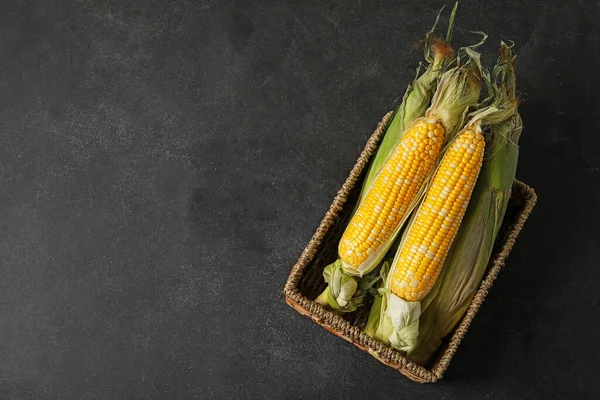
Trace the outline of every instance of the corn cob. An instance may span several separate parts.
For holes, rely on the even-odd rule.
[[[366,195],[348,225],[340,241],[338,252],[346,273],[360,276],[373,270],[385,255],[410,212],[415,206],[426,183],[430,177],[445,139],[451,135],[467,108],[476,103],[480,88],[480,76],[479,65],[475,60],[465,65],[455,67],[442,75],[431,105],[427,111],[425,116],[414,121],[390,156],[381,167]]]
[[[369,271],[370,266],[374,264],[369,258],[375,257],[387,250],[386,245],[412,207],[418,192],[433,168],[444,139],[444,129],[441,124],[432,119],[421,119],[412,126],[378,173],[367,195],[352,218],[339,243],[339,256],[346,268],[358,270],[360,275],[362,265],[368,267],[363,270]]]
[[[400,192],[400,186],[395,187],[395,191],[389,189],[388,198],[390,204],[381,205],[382,211],[388,210],[387,225],[382,225],[387,232],[376,238],[367,235],[361,243],[357,243],[362,249],[350,242],[354,235],[350,230],[346,235],[345,243],[340,243],[340,252],[350,256],[349,251],[356,257],[366,258],[375,252],[373,248],[366,248],[365,243],[369,242],[383,244],[376,255],[377,259],[370,258],[368,263],[361,263],[366,268],[348,269],[349,264],[339,260],[326,267],[324,271],[324,277],[328,287],[315,301],[330,308],[344,312],[352,311],[362,303],[362,299],[368,288],[361,282],[351,282],[357,274],[370,283],[378,276],[375,270],[397,232],[400,221],[407,213],[403,208],[398,221],[392,221],[393,213],[398,213],[401,207],[408,209],[412,204],[396,204],[393,197],[403,193],[403,198],[410,199],[415,197],[420,188],[419,178],[425,180],[427,171],[420,171],[420,177],[413,176],[411,180],[416,179],[414,184],[405,188],[404,192]],[[414,146],[418,146],[418,138],[429,133],[429,124],[422,123],[415,127],[409,139],[399,146],[399,141],[404,138],[405,127],[424,114],[429,106],[436,86],[436,79],[452,56],[452,50],[448,42],[433,37],[433,31],[437,23],[437,18],[436,23],[425,39],[425,49],[426,59],[430,64],[426,71],[408,88],[401,105],[395,111],[388,127],[382,143],[366,177],[361,196],[366,197],[368,192],[366,188],[371,186],[384,162],[391,157],[390,153],[398,148],[411,150]],[[378,182],[381,192],[379,196],[388,189],[386,184],[400,180],[396,173],[403,172],[408,176],[411,172],[410,163],[402,161],[403,154],[396,154],[396,165],[387,169],[389,175]],[[446,39],[451,40],[452,26],[457,6],[455,6],[451,14],[448,32]],[[419,158],[418,162],[423,164],[423,168],[431,169],[432,159],[424,161]],[[377,231],[377,227],[369,225],[369,221],[362,222],[356,221],[354,226],[360,228],[360,224],[375,228],[370,232]],[[406,171],[396,171],[400,160],[407,166]],[[371,198],[369,202],[373,209],[380,208]],[[434,151],[438,152],[443,140],[439,139]],[[358,213],[362,201],[359,201],[355,215]],[[421,150],[428,152],[426,142]],[[343,274],[337,272],[339,268],[343,269]],[[372,197],[377,198],[374,191]],[[363,211],[359,215],[366,216]],[[361,234],[356,230],[356,236]],[[404,182],[409,178],[403,178]],[[458,104],[457,109],[462,106]]]
[[[439,278],[434,288],[422,303],[424,310],[420,318],[418,344],[410,358],[422,365],[429,360],[441,343],[442,338],[448,334],[461,319],[479,286],[480,281],[487,267],[507,206],[515,176],[519,152],[518,143],[522,128],[522,121],[517,111],[513,116],[503,123],[491,126],[491,137],[482,170],[465,217],[465,221],[459,232],[454,245],[445,263],[443,276]],[[494,72],[495,81],[500,80],[498,92],[505,93],[508,100],[516,102],[514,65],[510,47],[501,42],[500,61]]]
[[[493,104],[472,114],[469,122],[450,144],[437,170],[424,200],[419,207],[406,231],[387,277],[385,285],[380,291],[386,298],[381,307],[378,327],[375,331],[374,337],[397,348],[410,353],[415,347],[419,331],[420,301],[432,288],[462,220],[477,178],[482,162],[485,143],[482,133],[482,125],[502,122],[514,114],[516,106],[514,102],[507,102],[504,96],[496,95]],[[468,54],[474,54],[473,49],[466,49]]]
[[[431,288],[439,273],[442,261],[448,250],[448,244],[457,230],[465,207],[469,200],[470,188],[474,185],[482,158],[484,142],[481,132],[465,129],[457,137],[444,156],[423,202],[413,221],[394,264],[398,263],[400,267],[394,269],[386,289],[381,289],[381,294],[372,308],[365,332],[371,336],[375,336],[380,319],[381,308],[386,309],[388,298],[385,294],[389,291],[407,301],[418,302]],[[391,324],[385,333],[379,332],[377,338],[381,340],[383,336],[388,337],[392,333]]]

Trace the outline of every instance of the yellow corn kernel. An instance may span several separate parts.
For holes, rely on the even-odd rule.
[[[485,142],[479,127],[464,129],[455,140],[445,154],[427,192],[426,196],[407,235],[399,255],[392,266],[391,289],[394,294],[407,301],[419,301],[432,289],[462,220],[482,164]]]
[[[431,118],[422,118],[415,121],[378,172],[371,187],[347,227],[340,241],[338,250],[340,258],[345,266],[359,270],[384,250],[411,206],[425,179],[431,172],[442,146],[445,132],[442,124]]]

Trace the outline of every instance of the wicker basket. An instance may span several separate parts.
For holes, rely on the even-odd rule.
[[[337,245],[359,195],[362,180],[370,159],[375,152],[383,136],[391,113],[387,113],[384,117],[368,141],[360,156],[309,243],[292,269],[284,289],[286,302],[300,313],[309,317],[329,331],[366,351],[385,364],[396,369],[414,381],[422,383],[433,382],[441,379],[469,326],[497,276],[514,244],[516,238],[536,202],[536,195],[533,189],[516,180],[513,186],[513,192],[500,234],[497,239],[493,255],[488,266],[488,270],[478,290],[460,323],[442,345],[436,358],[430,365],[422,366],[407,359],[403,353],[369,337],[361,329],[368,318],[369,304],[352,313],[339,316],[325,309],[313,301],[326,287],[322,276],[323,268],[337,258]]]

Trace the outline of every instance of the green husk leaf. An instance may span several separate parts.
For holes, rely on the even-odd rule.
[[[390,345],[395,348],[409,353],[413,350],[417,343],[417,339],[419,334],[419,318],[421,314],[421,306],[420,302],[409,302],[393,294],[388,295],[388,306],[386,310],[386,316],[388,317],[392,327],[389,337]]]
[[[452,10],[449,20],[447,34],[445,39],[447,43],[450,43],[452,39],[454,21],[456,14],[458,6],[458,2],[455,2],[455,4]]]
[[[372,288],[374,299],[373,303],[370,310],[368,320],[363,330],[371,337],[375,336],[375,333],[379,324],[381,308],[384,297],[380,291],[381,282],[384,282],[389,271],[391,261],[387,260],[383,262],[379,273],[380,279],[376,287]]]
[[[389,317],[386,313],[388,300],[389,299],[390,291],[384,287],[378,288],[379,296],[375,298],[367,323],[368,330],[365,330],[366,333],[375,339],[387,345],[390,344],[389,338],[393,330],[393,326]]]
[[[323,274],[325,280],[328,286],[315,301],[316,302],[328,308],[342,313],[354,311],[363,304],[365,296],[371,289],[381,278],[379,274],[379,269],[376,269],[361,278],[354,277],[344,273],[342,263],[339,259],[325,267]]]

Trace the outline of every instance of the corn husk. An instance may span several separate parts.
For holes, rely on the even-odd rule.
[[[377,317],[377,310],[372,310],[372,318],[379,318],[379,326],[374,331],[374,338],[409,354],[414,351],[422,335],[420,327],[420,314],[425,310],[428,303],[427,297],[421,302],[413,302],[407,301],[397,296],[388,289],[390,285],[389,281],[397,264],[397,259],[394,259],[384,285],[379,291],[384,299],[375,303],[380,309]],[[495,88],[493,101],[490,105],[475,111],[469,115],[469,119],[466,125],[470,128],[499,123],[512,119],[516,114],[516,100],[514,96],[514,73],[512,77],[503,72],[510,63],[503,63],[503,68],[497,67],[494,71],[493,80],[501,82],[490,83],[488,87]],[[479,55],[471,48],[466,48],[466,54],[479,65]],[[469,227],[463,229],[463,225],[470,225],[464,219],[461,229],[470,231]],[[413,222],[411,221],[406,228],[407,233]],[[479,201],[472,198],[470,204]],[[485,73],[481,75],[489,78],[489,74]],[[369,321],[367,326],[375,325]],[[404,238],[399,245],[403,246]],[[373,328],[368,331],[373,334]],[[493,151],[496,146],[491,146]],[[452,139],[448,144],[452,143]]]
[[[422,302],[423,312],[420,318],[418,344],[410,358],[423,365],[429,361],[441,343],[443,338],[450,333],[463,316],[478,288],[486,269],[507,208],[516,171],[519,152],[518,143],[522,128],[522,122],[519,114],[515,113],[511,118],[490,128],[491,133],[486,151],[486,157],[468,209],[449,255],[446,260],[442,273],[431,292]],[[506,83],[504,94],[515,100],[515,81],[510,48],[502,42],[501,51],[501,62],[494,71],[495,78]]]
[[[381,278],[379,274],[379,270],[374,270],[359,279],[344,273],[341,260],[337,259],[334,263],[328,265],[324,270],[323,274],[325,281],[328,285],[327,287],[315,301],[335,311],[342,312],[351,312],[362,306],[366,294]]]
[[[386,133],[366,175],[357,207],[371,185],[377,173],[396,145],[402,139],[404,132],[414,120],[424,115],[430,104],[435,91],[437,80],[452,57],[452,50],[449,44],[452,34],[452,28],[457,6],[456,4],[451,13],[446,41],[436,38],[433,33],[438,22],[441,10],[437,17],[433,27],[427,34],[425,40],[425,56],[428,66],[422,74],[416,78],[406,91],[401,104],[394,112],[386,129]],[[364,270],[357,275],[356,271],[346,270],[339,259],[327,266],[324,271],[324,278],[329,286],[314,301],[333,310],[340,312],[352,312],[362,305],[366,292],[378,281],[379,275],[378,270],[385,255],[395,240],[395,235],[390,238],[388,243],[375,260]]]

